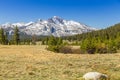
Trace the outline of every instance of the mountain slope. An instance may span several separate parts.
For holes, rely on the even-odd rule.
[[[10,24],[12,23],[2,24],[1,27],[4,28],[8,33],[9,31],[9,35],[11,35],[13,32],[14,27],[17,26],[19,28],[20,32],[28,35],[34,35],[34,34],[38,36],[42,35],[43,36],[47,36],[51,35],[59,37],[60,36],[69,36],[83,33],[90,32],[96,30],[95,28],[88,27],[87,25],[79,23],[80,22],[76,22],[71,20],[70,21],[62,19],[62,18],[55,16],[51,18],[50,18],[47,20],[43,20],[41,19],[36,22],[22,23],[16,23]]]

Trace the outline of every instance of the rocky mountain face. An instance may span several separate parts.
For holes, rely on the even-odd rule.
[[[83,33],[90,32],[98,29],[92,28],[84,24],[82,24],[78,22],[71,20],[65,20],[59,17],[55,16],[54,17],[47,19],[49,20],[45,20],[39,19],[39,20],[35,22],[23,23],[8,23],[0,25],[0,27],[5,29],[5,31],[7,31],[9,35],[12,35],[14,32],[14,27],[18,26],[17,27],[19,28],[20,32],[20,33],[28,35],[44,36],[48,36],[52,35],[56,37],[65,36],[69,36]]]

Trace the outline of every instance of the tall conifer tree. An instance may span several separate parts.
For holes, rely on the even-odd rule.
[[[0,30],[0,44],[5,44],[5,40],[4,29],[2,27]]]
[[[19,30],[17,26],[16,26],[14,30],[13,41],[14,39],[14,44],[18,45],[20,40],[19,35]]]

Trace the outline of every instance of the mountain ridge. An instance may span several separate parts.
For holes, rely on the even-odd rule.
[[[15,26],[17,26],[22,34],[23,33],[24,33],[28,35],[32,35],[43,36],[48,36],[52,35],[56,37],[67,36],[69,36],[79,34],[93,31],[97,30],[97,29],[90,27],[86,25],[72,20],[68,20],[62,19],[63,18],[56,16],[54,16],[48,19],[49,20],[45,20],[39,19],[38,21],[34,22],[30,21],[32,22],[24,23],[18,23],[20,22],[16,23],[8,23],[0,25],[0,27],[5,29],[9,34],[9,35],[13,35],[12,34],[14,30],[13,30]]]

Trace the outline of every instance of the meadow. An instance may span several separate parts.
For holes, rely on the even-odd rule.
[[[56,53],[45,50],[46,46],[38,45],[32,45],[28,46],[23,45],[13,46],[6,46],[0,45],[0,80],[82,80],[81,76],[82,77],[86,72],[92,71],[96,71],[107,74],[110,78],[110,80],[120,80],[120,53],[110,54],[91,54],[93,55],[87,54],[70,54]]]

